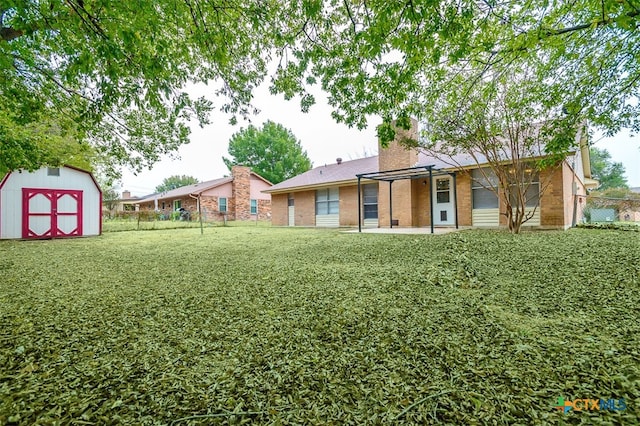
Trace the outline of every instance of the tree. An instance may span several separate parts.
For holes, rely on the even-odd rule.
[[[278,69],[274,89],[288,96],[301,95],[305,100],[307,84],[318,81],[329,94],[329,102],[334,108],[333,116],[339,121],[363,127],[369,114],[383,115],[385,123],[378,131],[384,142],[394,139],[393,120],[411,116],[430,122],[440,105],[433,105],[431,100],[446,92],[448,105],[467,105],[469,94],[480,79],[499,76],[514,77],[522,82],[524,75],[531,75],[530,89],[544,107],[554,107],[573,117],[574,122],[587,120],[611,134],[624,127],[640,130],[640,103],[637,95],[640,88],[640,55],[636,54],[640,39],[640,8],[631,1],[615,0],[579,0],[570,2],[538,0],[524,2],[463,0],[454,2],[436,1],[385,2],[381,1],[309,2],[306,8],[293,7],[287,14],[291,22],[297,23],[288,35],[291,40],[299,32],[303,36],[281,48],[289,53]],[[568,146],[546,144],[547,151],[564,152]],[[465,76],[465,85],[450,84],[456,74]],[[566,139],[557,139],[558,143],[572,143]]]
[[[420,141],[413,142],[432,156],[468,175],[479,186],[493,193],[493,198],[488,194],[483,195],[484,201],[495,203],[494,208],[500,207],[511,233],[519,233],[522,225],[533,217],[539,205],[540,198],[550,183],[554,171],[562,162],[564,155],[550,155],[545,153],[545,147],[559,137],[573,142],[577,131],[581,131],[553,108],[545,109],[531,92],[529,79],[519,80],[504,76],[481,79],[467,95],[467,104],[460,106],[449,103],[453,91],[441,93],[439,97],[430,100],[437,106],[430,115],[432,120],[428,123]],[[466,83],[466,78],[463,74],[449,77],[451,82],[461,89]],[[478,167],[472,170],[467,167],[469,156]],[[569,142],[560,141],[558,145],[568,145]]]
[[[165,192],[184,186],[195,184],[199,182],[197,179],[191,176],[183,175],[174,175],[164,179],[162,183],[155,188],[155,192]]]
[[[110,172],[115,172],[121,164],[138,170],[155,162],[162,154],[170,152],[189,140],[187,121],[194,118],[204,125],[213,104],[209,99],[192,99],[184,89],[190,83],[212,83],[211,92],[224,98],[221,109],[235,116],[249,114],[252,90],[264,79],[271,49],[278,35],[277,26],[282,25],[279,2],[256,0],[227,3],[166,0],[119,1],[115,2],[71,0],[8,0],[0,5],[0,132],[1,169],[34,169],[53,161],[68,161],[56,154],[62,147],[48,130],[40,128],[42,122],[74,141],[80,151],[94,149],[97,155],[111,162]]]
[[[612,188],[628,188],[628,186],[625,175],[625,169],[623,164],[618,162],[612,162],[610,154],[606,149],[599,149],[595,147],[590,147],[590,155],[591,169],[593,178],[600,182],[599,191],[603,191]]]
[[[114,217],[114,214],[119,202],[120,198],[120,194],[115,187],[106,187],[102,186],[102,197],[103,205],[107,210],[110,218]]]
[[[223,158],[224,162],[230,170],[233,165],[241,164],[247,166],[266,179],[275,184],[307,171],[311,168],[312,164],[301,145],[292,132],[281,125],[268,120],[260,130],[252,125],[234,134],[231,138],[228,149],[231,159]]]

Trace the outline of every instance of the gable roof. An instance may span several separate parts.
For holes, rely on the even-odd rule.
[[[233,177],[230,176],[184,186],[172,190],[159,193],[155,193],[143,196],[135,200],[126,200],[135,204],[148,202],[152,202],[158,200],[174,199],[192,195],[199,195],[206,191],[220,186],[233,181]],[[273,185],[269,181],[253,171],[250,171],[250,176],[253,176],[261,180],[269,185]]]
[[[264,191],[266,193],[272,193],[285,192],[291,189],[300,190],[308,188],[313,188],[325,186],[352,183],[357,181],[356,175],[376,172],[380,172],[379,167],[378,156],[373,156],[360,159],[320,166],[282,182]],[[455,166],[427,155],[423,152],[419,152],[417,163],[413,165],[414,167],[421,166],[433,166],[434,170],[455,168]],[[468,166],[477,164],[470,155],[461,154],[453,157],[456,162],[462,166]]]
[[[220,186],[233,180],[230,176],[229,177],[221,178],[194,184],[181,187],[168,191],[149,195],[137,200],[136,203],[142,203],[165,199],[172,199],[179,198],[191,195],[191,194],[196,195],[213,188]]]
[[[64,164],[59,166],[47,166],[45,165],[40,168],[35,170],[31,172],[27,171],[29,173],[36,172],[45,168],[66,168],[80,172],[86,174],[90,177],[99,193],[102,194],[102,190],[95,177],[92,172],[78,167],[69,165],[68,164]],[[0,181],[0,189],[4,184],[14,172],[18,172],[22,173],[23,169],[17,169],[15,170],[11,170],[6,173]]]
[[[360,159],[331,164],[317,167],[302,174],[281,182],[262,192],[269,193],[278,193],[323,187],[333,185],[339,185],[357,182],[357,175],[378,172],[383,172],[379,168],[378,156],[373,156]],[[417,162],[411,167],[419,167],[432,166],[433,170],[441,170],[445,171],[459,168],[476,167],[488,163],[487,158],[482,155],[476,155],[476,159],[471,155],[462,153],[451,156],[451,161],[445,161],[441,158],[432,157],[423,151],[419,151]],[[587,155],[586,160],[590,178],[590,169],[588,155],[588,146],[584,130],[580,128],[576,135],[576,140],[579,150]],[[531,147],[532,152],[529,158],[542,157],[546,155],[543,145]],[[573,149],[566,154],[575,153]],[[510,160],[505,157],[505,161]]]
[[[333,185],[343,183],[352,182],[356,180],[356,174],[378,171],[378,156],[374,156],[364,158],[321,166],[312,169],[306,172],[279,183],[264,191],[266,193],[282,192],[291,188],[302,189],[309,187],[316,187],[324,185]]]

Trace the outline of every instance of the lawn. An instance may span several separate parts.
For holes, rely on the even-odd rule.
[[[45,241],[0,241],[0,424],[336,424],[448,423],[453,424],[639,424],[640,415],[640,233],[606,230],[525,233],[519,237],[496,231],[468,231],[444,235],[361,235],[319,230],[258,227],[217,227],[204,230],[190,229],[108,233],[98,238]],[[625,399],[626,410],[561,413],[554,408],[559,399]]]

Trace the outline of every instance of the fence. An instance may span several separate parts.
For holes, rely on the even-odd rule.
[[[140,230],[177,229],[182,228],[208,228],[224,226],[270,226],[270,221],[260,221],[256,220],[246,221],[228,221],[227,215],[219,214],[203,214],[202,223],[200,221],[200,215],[196,212],[191,212],[187,215],[181,212],[175,212],[167,213],[142,210],[144,211],[132,211],[118,212],[111,214],[103,214],[103,232],[110,232]]]

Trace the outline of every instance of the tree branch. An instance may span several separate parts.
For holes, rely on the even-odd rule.
[[[3,40],[8,42],[21,36],[24,34],[22,30],[17,30],[11,27],[1,27],[0,30],[0,38]]]

